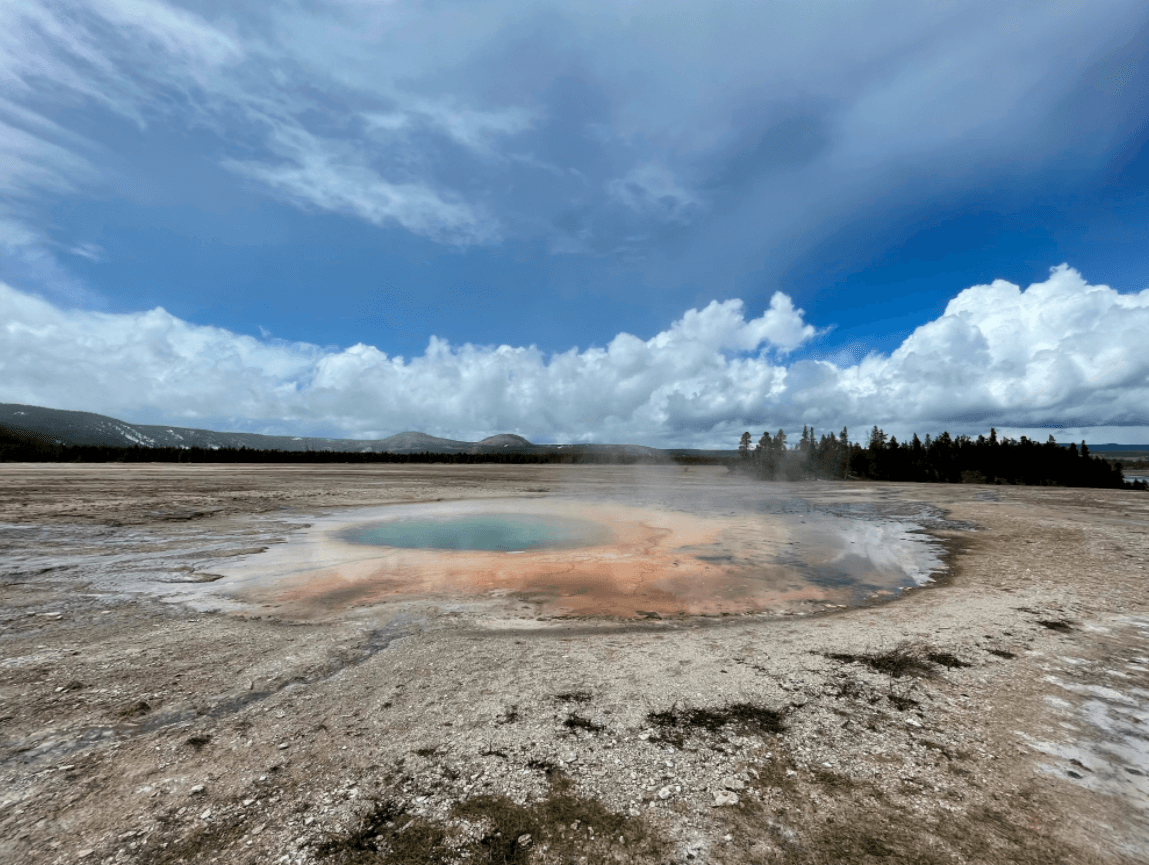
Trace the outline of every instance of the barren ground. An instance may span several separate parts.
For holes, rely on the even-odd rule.
[[[746,615],[571,618],[500,593],[489,596],[353,596],[319,614],[272,602],[204,613],[172,597],[194,598],[225,566],[276,548],[331,509],[443,500],[606,494],[653,478],[684,495],[678,468],[0,465],[0,862],[27,863],[507,862],[948,863],[1149,862],[1149,495],[1133,492],[969,486],[799,484],[779,486],[778,497],[820,505],[931,506],[946,516],[930,530],[948,544],[948,569],[936,584],[885,604],[833,610],[809,599]],[[695,485],[739,484],[713,472]]]

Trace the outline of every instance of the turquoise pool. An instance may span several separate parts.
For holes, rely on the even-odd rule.
[[[400,519],[352,527],[341,532],[341,539],[354,544],[412,549],[511,551],[546,549],[567,549],[605,544],[612,541],[613,535],[607,527],[591,521],[565,517],[507,513],[462,515],[432,519]]]

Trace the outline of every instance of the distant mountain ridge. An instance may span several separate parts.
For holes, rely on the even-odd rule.
[[[415,431],[402,432],[383,439],[369,440],[264,435],[252,433],[227,432],[162,425],[133,424],[96,413],[55,409],[27,405],[0,403],[0,427],[54,443],[76,445],[161,447],[238,448],[290,451],[324,450],[354,452],[414,453],[428,451],[440,453],[459,453],[490,449],[503,449],[508,446],[533,448],[533,444],[522,436],[507,434],[493,436],[480,442],[460,441],[437,437]]]
[[[54,444],[157,448],[201,448],[205,449],[244,448],[259,450],[406,454],[428,452],[442,454],[468,453],[473,454],[507,453],[544,454],[560,451],[576,451],[656,462],[670,461],[675,455],[733,456],[734,451],[699,451],[688,449],[665,450],[638,445],[590,444],[534,444],[521,435],[507,433],[494,435],[477,442],[446,439],[415,431],[402,432],[379,440],[363,440],[311,437],[276,436],[250,433],[226,432],[162,425],[134,424],[91,412],[73,411],[18,404],[0,403],[0,428]]]

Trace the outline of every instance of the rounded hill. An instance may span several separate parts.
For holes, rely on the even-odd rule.
[[[531,447],[532,443],[524,437],[516,434],[498,434],[486,438],[476,443],[480,446],[485,447]]]

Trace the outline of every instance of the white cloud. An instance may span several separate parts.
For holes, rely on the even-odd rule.
[[[1022,427],[1149,427],[1149,291],[1123,295],[1108,287],[1087,285],[1078,273],[1064,266],[1026,290],[1002,281],[966,289],[951,302],[941,317],[919,328],[890,356],[872,355],[849,367],[805,359],[786,365],[782,358],[815,335],[785,294],[777,293],[763,315],[747,320],[741,301],[733,300],[692,311],[649,340],[621,332],[606,346],[547,355],[534,347],[452,345],[433,337],[424,353],[408,360],[360,343],[342,351],[240,335],[219,328],[191,325],[159,309],[134,315],[68,311],[4,285],[0,290],[0,400],[97,411],[129,419],[146,414],[185,424],[219,423],[242,429],[326,429],[352,436],[379,436],[410,428],[465,438],[512,430],[537,438],[729,446],[743,428],[881,426],[926,431]]]
[[[337,69],[306,68],[267,32],[268,21],[234,35],[235,23],[226,16],[209,19],[160,0],[104,0],[50,3],[31,0],[25,3],[0,3],[0,78],[8,98],[0,99],[0,189],[10,201],[42,201],[84,190],[107,178],[87,159],[100,149],[51,121],[60,106],[99,106],[144,128],[161,120],[210,130],[220,137],[216,156],[226,166],[264,185],[271,194],[304,208],[344,213],[378,225],[396,224],[413,233],[455,245],[490,242],[498,237],[497,221],[430,176],[409,147],[381,151],[354,123],[365,119],[367,130],[384,130],[403,136],[428,127],[479,153],[488,154],[493,141],[529,128],[532,115],[518,107],[479,111],[454,94],[431,98],[381,83],[372,91],[356,91],[334,84]],[[8,232],[4,245],[36,246],[43,255],[52,245],[37,224],[45,220],[32,209],[0,204],[0,217],[24,230]],[[341,100],[397,103],[393,113],[339,111]],[[280,10],[270,18],[290,18],[289,10]],[[244,158],[219,155],[242,150]]]
[[[647,164],[635,168],[622,177],[607,181],[606,188],[610,196],[635,212],[669,222],[688,222],[691,211],[702,206],[698,198],[680,186],[673,173],[663,165]]]
[[[1136,294],[1121,294],[1106,285],[1089,286],[1078,272],[1064,265],[1053,269],[1048,280],[1025,289],[1001,280],[968,288],[950,302],[942,316],[918,328],[889,356],[873,354],[853,366],[839,367],[831,363],[805,362],[792,367],[787,399],[787,416],[846,417],[865,424],[936,429],[995,425],[1021,428],[1056,427],[1146,426],[1149,422],[1149,349],[1142,336],[1149,327],[1149,289]]]
[[[97,244],[90,242],[83,242],[66,250],[73,255],[79,256],[94,262],[98,262],[102,259],[104,252],[103,248]]]
[[[457,105],[453,100],[415,100],[406,117],[421,116],[426,122],[442,131],[463,146],[486,153],[496,139],[520,133],[530,128],[533,121],[531,114],[522,108],[510,108],[497,111],[480,111]],[[395,129],[395,114],[369,115],[370,119],[376,126]]]
[[[418,182],[388,182],[367,161],[367,154],[355,143],[327,141],[311,135],[298,125],[278,128],[270,147],[283,157],[280,163],[228,160],[224,163],[228,168],[262,182],[283,198],[303,207],[350,214],[380,226],[394,222],[414,233],[437,240],[464,245],[487,243],[498,238],[498,226],[494,218],[459,200],[448,200],[426,185]]]
[[[18,162],[7,174],[20,196],[48,205],[61,196],[90,192],[115,158],[44,128],[57,118],[115,149],[122,133],[102,127],[109,112],[142,128],[207,129],[217,136],[188,137],[206,158],[221,159],[295,205],[339,212],[456,244],[489,242],[504,232],[549,236],[555,213],[575,206],[593,226],[595,243],[577,234],[551,242],[556,252],[604,253],[639,261],[642,251],[618,241],[638,216],[657,244],[659,223],[686,223],[705,212],[721,237],[753,225],[754,240],[734,240],[740,248],[799,249],[794,237],[815,242],[896,189],[926,195],[903,175],[915,166],[935,184],[963,186],[1061,161],[1067,151],[1112,154],[1116,126],[1064,123],[1060,108],[1087,70],[1144,21],[1144,2],[1067,0],[1052,11],[979,1],[906,10],[904,3],[872,2],[831,9],[815,4],[689,3],[615,2],[473,0],[445,5],[337,0],[320,4],[182,4],[160,0],[25,0],[0,4],[0,113],[18,108],[24,116],[5,120],[44,144],[35,161],[21,142],[0,141],[0,161]],[[343,154],[337,159],[295,160],[278,149],[282,137],[311,136],[314,152]],[[50,221],[43,209],[0,214],[41,238]],[[721,197],[728,184],[753,203],[745,213]],[[503,227],[491,232],[489,219],[477,202],[484,202]],[[619,223],[609,204],[625,207],[629,218]],[[1116,103],[1105,110],[1121,118],[1130,112]],[[103,169],[94,180],[89,158]]]

